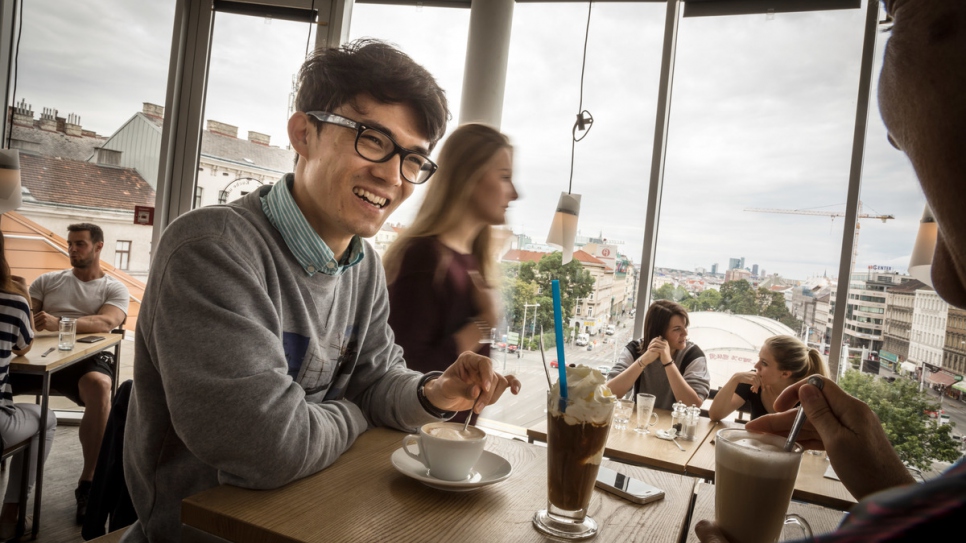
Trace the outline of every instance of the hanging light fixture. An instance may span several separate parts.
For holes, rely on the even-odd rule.
[[[570,178],[567,192],[561,192],[546,243],[562,250],[562,263],[567,265],[572,259],[576,237],[581,195],[572,193],[573,169],[574,165],[575,143],[586,137],[593,123],[593,118],[589,111],[582,109],[583,87],[590,19],[593,2],[588,4],[588,14],[584,45],[580,83],[580,100],[578,108],[577,118],[572,130],[572,140]]]
[[[908,274],[931,287],[932,287],[931,270],[937,239],[938,226],[927,203],[924,209],[909,265]]]
[[[18,150],[0,149],[0,214],[17,209],[21,206],[21,180]]]

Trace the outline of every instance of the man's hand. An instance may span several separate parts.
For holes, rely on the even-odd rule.
[[[860,500],[869,494],[889,488],[915,482],[912,478],[889,442],[878,418],[865,403],[849,395],[829,379],[824,379],[824,387],[820,390],[803,380],[785,389],[775,401],[776,414],[763,416],[745,424],[748,430],[772,433],[786,437],[796,413],[793,407],[800,401],[808,418],[797,440],[808,449],[827,450],[830,462],[843,483],[856,499]]]
[[[711,521],[705,520],[700,520],[695,527],[695,533],[702,543],[729,543],[727,539],[721,531],[717,524]]]
[[[34,315],[34,328],[38,331],[57,331],[59,328],[59,318],[49,314],[41,310],[36,312]]]
[[[491,359],[468,351],[461,354],[455,363],[448,367],[442,376],[425,384],[424,393],[427,399],[437,408],[446,411],[464,411],[472,408],[477,414],[486,406],[496,402],[508,387],[514,395],[518,393],[522,384],[512,375],[502,376],[493,370]]]

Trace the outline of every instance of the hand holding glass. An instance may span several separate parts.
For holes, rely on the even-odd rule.
[[[637,396],[637,419],[635,431],[642,434],[650,434],[648,427],[656,425],[658,421],[659,417],[653,410],[656,399],[655,395],[640,392]]]

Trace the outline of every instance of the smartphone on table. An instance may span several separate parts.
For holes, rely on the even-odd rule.
[[[79,343],[94,343],[106,339],[102,336],[89,336],[75,340]]]
[[[638,504],[644,504],[656,501],[664,498],[665,492],[658,488],[605,467],[600,466],[596,482],[596,487],[609,492]]]

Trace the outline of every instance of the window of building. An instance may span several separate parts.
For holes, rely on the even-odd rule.
[[[122,270],[128,270],[130,264],[131,248],[132,244],[130,240],[118,240],[116,244],[115,257],[115,268]]]
[[[202,204],[202,197],[204,188],[200,186],[196,186],[195,191],[194,208],[199,208]]]

